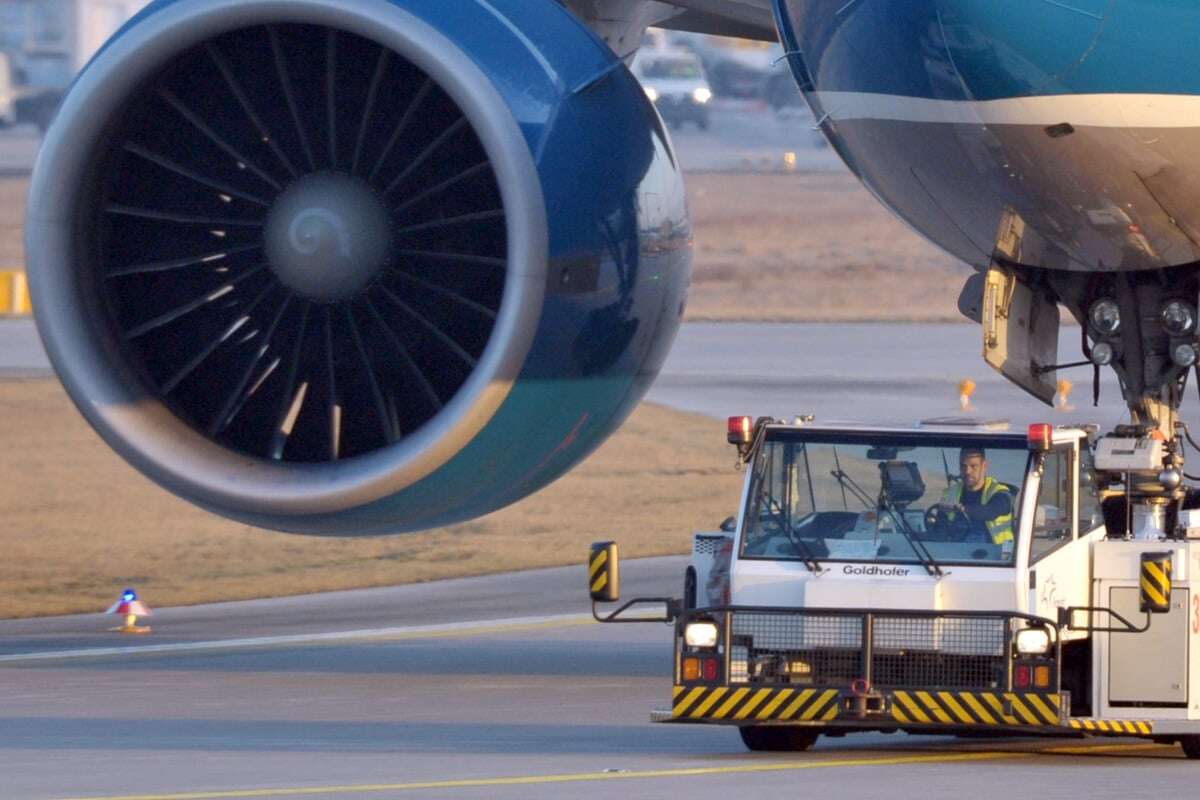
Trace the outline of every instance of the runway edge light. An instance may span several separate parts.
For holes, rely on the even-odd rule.
[[[152,629],[148,626],[138,626],[137,621],[139,616],[150,616],[152,612],[139,598],[134,588],[126,588],[122,593],[120,598],[107,610],[106,614],[115,614],[124,617],[122,626],[109,629],[113,632],[125,634],[150,634]]]

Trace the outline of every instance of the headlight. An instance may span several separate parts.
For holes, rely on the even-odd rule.
[[[692,622],[685,625],[684,637],[686,646],[696,648],[708,648],[715,647],[719,638],[719,631],[717,625],[711,622]]]
[[[1103,335],[1110,336],[1114,334],[1120,329],[1121,321],[1120,311],[1116,302],[1111,299],[1105,298],[1094,303],[1090,311],[1090,320],[1095,329]]]
[[[646,95],[650,100],[652,102],[656,102],[659,98],[659,94],[657,90],[651,86],[645,86],[644,89]]]
[[[1042,655],[1049,651],[1051,643],[1049,632],[1042,628],[1021,629],[1016,635],[1016,647],[1019,654],[1024,655]]]
[[[1182,336],[1191,332],[1195,326],[1195,314],[1193,310],[1187,303],[1177,300],[1172,300],[1165,305],[1161,313],[1162,324],[1169,334],[1173,336]]]
[[[707,104],[712,98],[712,93],[710,89],[706,87],[699,87],[693,91],[692,96],[696,103],[701,104]]]

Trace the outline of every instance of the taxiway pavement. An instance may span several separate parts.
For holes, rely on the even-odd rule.
[[[983,361],[981,327],[968,323],[691,323],[684,324],[662,371],[647,396],[650,401],[711,416],[767,415],[782,419],[811,414],[819,419],[911,425],[923,419],[950,416],[968,416],[986,420],[1009,419],[1016,431],[1033,422],[1093,422],[1107,429],[1128,417],[1115,376],[1108,368],[1102,372],[1100,406],[1092,407],[1092,368],[1065,369],[1058,375],[1073,382],[1067,406],[1053,409],[1010,383]],[[1062,327],[1058,349],[1060,364],[1082,360],[1079,327]],[[977,384],[968,411],[960,407],[958,385],[965,378]],[[1180,412],[1190,422],[1198,409],[1189,401]]]
[[[798,414],[814,414],[824,420],[850,420],[907,424],[931,417],[968,415],[986,419],[1009,418],[1017,429],[1034,421],[1068,422],[1089,421],[1108,427],[1125,420],[1125,411],[1116,380],[1109,369],[1102,375],[1100,407],[1091,407],[1091,369],[1078,368],[1062,373],[1075,383],[1068,408],[1051,409],[1009,383],[983,362],[979,327],[971,324],[906,323],[694,323],[684,323],[663,369],[646,398],[652,402],[720,418],[731,415],[768,415],[786,419]],[[0,376],[49,374],[49,365],[31,320],[0,321]],[[1060,361],[1079,361],[1079,328],[1063,328],[1060,338]],[[964,413],[959,406],[957,384],[966,377],[977,383],[971,409]],[[1196,411],[1194,404],[1185,404],[1182,414],[1190,423]]]
[[[986,740],[870,735],[823,740],[808,754],[750,754],[728,728],[650,725],[647,713],[669,701],[671,664],[670,631],[664,624],[601,626],[588,617],[582,566],[384,589],[156,611],[153,636],[135,639],[107,633],[113,618],[95,615],[0,623],[0,799],[121,798],[176,800],[312,797],[580,798],[681,796],[725,799],[732,795],[921,798],[1129,798],[1151,793],[1190,798],[1200,766],[1182,759],[1178,748],[1134,741]],[[1110,381],[1100,410],[1089,409],[1086,379],[1076,388],[1075,412],[1050,412],[994,376],[979,360],[978,329],[965,325],[686,325],[650,400],[715,416],[743,413],[902,421],[958,412],[955,382],[973,376],[979,414],[1025,418],[1092,419],[1109,425],[1121,417],[1119,395]],[[47,366],[31,322],[0,322],[0,373],[45,374]],[[624,572],[625,595],[679,593],[683,559],[627,562]],[[1078,330],[1067,330],[1062,352],[1071,353]]]
[[[1199,765],[1184,760],[1177,748],[1132,741],[978,740],[869,734],[822,740],[806,754],[753,754],[745,751],[733,729],[650,724],[647,712],[670,697],[671,631],[665,624],[598,625],[587,615],[582,567],[330,595],[171,610],[156,614],[153,637],[128,639],[102,633],[112,619],[96,615],[0,625],[0,795],[9,800],[95,799],[180,800],[315,797],[555,798],[768,796],[930,798],[1126,798],[1145,795],[1191,797]],[[683,561],[677,558],[626,562],[626,595],[677,591]],[[283,635],[291,639],[246,643],[246,638]]]

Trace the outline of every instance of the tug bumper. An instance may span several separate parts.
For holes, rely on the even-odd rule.
[[[654,721],[745,725],[777,723],[880,729],[930,730],[940,728],[1037,728],[1058,727],[1071,731],[1063,710],[1070,705],[1065,695],[1053,692],[989,692],[900,690],[859,695],[849,690],[805,688],[758,688],[751,686],[696,686],[676,685],[673,691],[673,703],[668,713],[656,713]]]
[[[1068,718],[1069,694],[1053,692],[997,692],[922,690],[896,691],[860,696],[850,690],[803,688],[766,688],[750,686],[674,686],[672,707],[653,710],[651,722],[732,725],[790,725],[854,731],[904,731],[924,734],[978,732],[984,734],[1020,734],[1046,736],[1148,737],[1200,733],[1200,723],[1167,723],[1145,719]]]

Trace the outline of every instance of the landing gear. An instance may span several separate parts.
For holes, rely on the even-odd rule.
[[[753,751],[781,751],[802,752],[811,748],[821,733],[820,729],[791,726],[739,726],[739,733],[746,747]]]
[[[1200,362],[1200,279],[1193,265],[1157,270],[1116,272],[1105,275],[1067,270],[1039,270],[996,263],[964,293],[960,306],[966,314],[983,321],[985,358],[994,368],[1049,405],[1055,401],[1057,369],[1091,365],[1097,394],[1101,369],[1108,366],[1117,375],[1130,420],[1096,441],[1094,465],[1109,538],[1161,541],[1178,537],[1178,512],[1195,499],[1184,481],[1184,440],[1191,440],[1178,415],[1189,377]],[[1081,325],[1080,350],[1085,360],[1068,364],[1058,357],[1060,305],[1066,307]],[[996,250],[1008,260],[1019,261],[1024,224],[1017,216],[1003,222]]]

